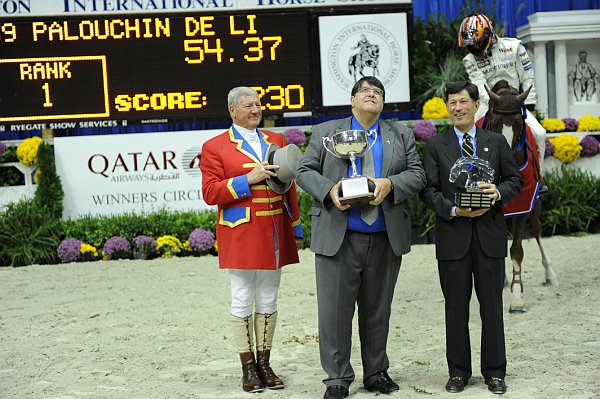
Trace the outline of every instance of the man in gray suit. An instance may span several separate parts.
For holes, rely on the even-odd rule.
[[[431,139],[425,147],[424,164],[427,176],[427,185],[421,194],[424,201],[436,214],[436,252],[440,282],[445,301],[446,339],[446,353],[449,375],[445,389],[452,394],[463,391],[472,374],[469,326],[469,310],[473,285],[480,303],[481,331],[481,372],[490,392],[501,395],[508,389],[505,383],[506,365],[505,342],[503,320],[502,295],[505,261],[507,254],[507,232],[502,207],[518,195],[523,183],[514,157],[506,139],[501,134],[478,128],[475,124],[475,114],[479,106],[479,95],[477,85],[463,81],[450,85],[446,90],[446,105],[454,126],[450,130]],[[492,201],[491,208],[459,207],[454,200],[454,193],[465,181],[460,178],[453,183],[449,181],[450,170],[460,156],[474,156],[489,162],[494,171],[493,181],[479,184]]]
[[[381,82],[376,77],[363,77],[352,87],[351,96],[352,116],[344,119],[325,122],[314,127],[310,144],[300,162],[297,173],[297,184],[314,198],[312,210],[311,249],[315,254],[320,356],[323,369],[327,373],[325,399],[348,397],[348,388],[356,376],[350,363],[352,326],[355,307],[358,304],[358,314],[364,385],[367,390],[389,394],[400,389],[388,374],[389,362],[386,351],[392,300],[403,254],[409,253],[411,222],[407,207],[407,198],[419,192],[425,186],[425,174],[416,150],[414,136],[411,130],[397,123],[393,124],[379,119],[384,104],[385,90]],[[372,170],[372,176],[365,173],[374,186],[374,197],[365,210],[340,204],[340,180],[350,175],[349,163],[328,153],[322,145],[323,138],[348,129],[378,131],[372,154],[356,161],[360,174],[362,169]],[[364,218],[370,209],[374,213],[372,218]],[[375,135],[370,135],[371,142]]]

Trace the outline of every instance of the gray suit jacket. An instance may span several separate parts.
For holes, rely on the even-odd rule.
[[[347,226],[347,213],[336,209],[329,197],[329,192],[334,185],[344,177],[347,177],[348,161],[337,158],[325,150],[322,144],[323,137],[329,137],[338,132],[350,129],[351,117],[330,121],[314,126],[310,143],[299,164],[297,172],[297,184],[314,198],[314,204],[310,211],[312,223],[311,228],[311,250],[319,255],[332,256],[338,252],[344,238]],[[381,204],[392,249],[396,255],[400,256],[410,251],[411,222],[406,202],[407,198],[419,192],[425,185],[425,174],[415,146],[415,139],[412,130],[398,123],[391,123],[379,120],[380,136],[383,146],[382,177],[387,177],[392,181],[394,189]]]

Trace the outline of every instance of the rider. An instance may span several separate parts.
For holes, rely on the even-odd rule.
[[[534,135],[538,150],[540,170],[544,159],[546,131],[539,123],[532,112],[535,112],[536,97],[533,68],[527,52],[519,40],[515,38],[502,38],[497,36],[488,17],[483,14],[473,14],[462,20],[458,34],[458,47],[467,47],[469,53],[462,59],[471,82],[477,85],[480,98],[480,106],[475,119],[480,120],[488,110],[489,97],[484,87],[486,84],[490,90],[497,81],[504,79],[514,88],[524,90],[531,86],[529,94],[525,100],[525,104],[527,109],[526,122]],[[548,190],[544,185],[542,191]]]

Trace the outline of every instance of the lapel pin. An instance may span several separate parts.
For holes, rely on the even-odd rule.
[[[489,151],[489,150],[486,146],[484,149],[485,152]]]

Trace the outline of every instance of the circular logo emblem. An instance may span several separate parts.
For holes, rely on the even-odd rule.
[[[398,78],[401,67],[402,58],[400,44],[394,35],[382,25],[370,22],[354,23],[345,27],[339,31],[331,42],[328,53],[329,57],[328,64],[332,75],[339,86],[346,91],[350,91],[355,82],[364,76],[375,76],[382,82],[385,87],[389,86]]]

